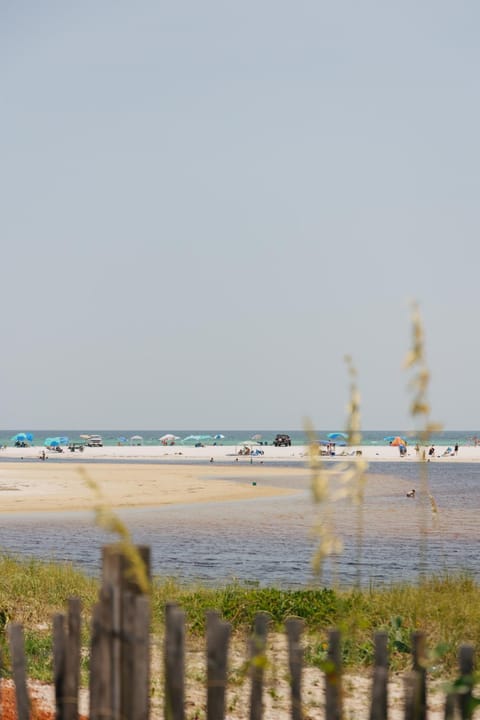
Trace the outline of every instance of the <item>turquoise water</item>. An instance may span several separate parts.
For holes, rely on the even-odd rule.
[[[101,434],[105,446],[112,446],[120,444],[129,445],[131,437],[137,435],[143,437],[142,444],[147,445],[160,445],[159,438],[169,433],[179,437],[175,444],[194,445],[198,440],[194,439],[184,440],[190,436],[200,437],[203,444],[234,445],[239,444],[257,435],[261,435],[261,441],[270,445],[278,432],[289,434],[293,445],[303,445],[306,441],[306,437],[303,431],[280,428],[273,430],[265,430],[252,428],[244,430],[202,429],[181,430],[169,429],[130,429],[114,430],[89,428],[72,430],[63,428],[35,430],[23,427],[7,430],[0,430],[0,445],[12,445],[11,438],[19,432],[32,433],[34,437],[32,445],[43,446],[47,437],[67,436],[70,441],[80,441],[83,434]],[[430,439],[435,445],[444,446],[453,445],[457,442],[460,446],[473,445],[476,437],[480,437],[480,430],[452,430],[434,433]],[[409,431],[394,429],[364,431],[362,435],[362,444],[369,445],[386,444],[383,438],[398,435],[407,438],[411,443],[416,441],[415,435]],[[343,431],[337,427],[316,431],[316,436],[319,440],[326,439],[328,432]],[[216,434],[225,437],[215,439]]]

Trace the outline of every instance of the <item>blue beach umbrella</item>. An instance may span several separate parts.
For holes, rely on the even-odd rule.
[[[344,433],[340,432],[332,432],[327,434],[327,438],[331,440],[340,439],[347,439],[348,435]]]
[[[46,438],[44,442],[44,446],[51,447],[57,447],[60,445],[59,438]]]
[[[213,439],[217,440],[219,439],[223,439],[226,437],[222,434],[219,433],[215,435],[214,434]]]
[[[11,442],[15,442],[19,441],[20,442],[24,442],[26,441],[31,442],[33,439],[33,435],[30,433],[26,433],[20,432],[22,433],[18,433],[11,438]]]

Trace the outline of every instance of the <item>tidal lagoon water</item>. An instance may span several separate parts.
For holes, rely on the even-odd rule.
[[[431,573],[453,573],[465,571],[480,580],[480,559],[478,555],[480,496],[480,464],[459,463],[431,464],[428,469],[429,487],[438,511],[435,523],[431,505],[405,496],[410,487],[420,488],[419,464],[377,463],[368,468],[373,490],[367,489],[363,513],[363,544],[360,552],[356,509],[347,501],[336,502],[333,517],[335,532],[343,539],[344,551],[326,563],[321,580],[313,575],[311,562],[316,542],[312,532],[318,516],[307,482],[298,480],[298,494],[293,496],[231,502],[204,503],[118,511],[131,532],[134,542],[151,546],[153,575],[174,577],[181,582],[199,581],[205,584],[223,584],[233,581],[290,588],[332,584],[351,585],[357,580],[360,567],[362,584],[380,585],[400,581],[417,581],[420,571]],[[0,513],[0,552],[16,556],[68,562],[93,575],[99,575],[102,545],[115,539],[96,527],[91,512],[6,514]],[[268,484],[279,484],[283,481],[268,480]]]

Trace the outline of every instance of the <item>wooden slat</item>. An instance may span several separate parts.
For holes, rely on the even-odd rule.
[[[53,669],[55,696],[55,709],[56,720],[65,720],[64,710],[65,680],[66,635],[66,618],[64,614],[56,613],[53,617]]]
[[[126,697],[123,691],[123,678],[127,676],[129,661],[124,655],[123,619],[124,611],[123,605],[125,591],[139,595],[143,592],[131,562],[121,545],[116,543],[102,547],[102,587],[112,589],[113,606],[111,623],[112,637],[111,649],[112,671],[111,681],[112,685],[111,697],[113,720],[124,720],[126,708],[122,707]],[[150,548],[146,546],[135,546],[138,554],[145,567],[145,573],[148,580],[150,579]],[[122,667],[126,662],[126,668]]]
[[[341,674],[342,670],[341,663],[341,638],[339,630],[331,630],[329,633],[329,639],[327,661],[328,666],[325,675],[326,720],[341,720],[342,716],[342,683]]]
[[[148,720],[150,708],[150,601],[148,597],[144,595],[138,595],[135,601],[134,646],[134,662],[136,683],[132,689],[133,702],[132,713],[132,720]]]
[[[111,623],[113,598],[111,589],[105,589],[101,589],[99,602],[94,606],[92,613],[91,635],[90,672],[90,701],[89,716],[90,720],[112,720],[113,716],[112,703],[112,660],[111,656],[112,638],[112,627]]]
[[[448,693],[445,700],[444,720],[454,720],[459,717],[456,712],[457,706],[457,693]]]
[[[135,577],[135,573],[132,574],[132,568],[129,560],[122,549],[121,545],[114,543],[102,547],[102,583],[105,587],[109,585],[116,586],[120,586],[121,590],[125,590],[140,595],[142,591]],[[144,564],[147,578],[150,579],[151,575],[150,546],[138,545],[135,548]]]
[[[18,720],[29,720],[30,716],[30,702],[27,685],[26,661],[25,652],[23,630],[21,625],[16,623],[10,623],[8,626],[8,635],[12,664],[12,670],[16,693],[16,701]]]
[[[412,645],[413,670],[418,673],[418,680],[419,684],[418,691],[418,720],[426,720],[427,704],[427,690],[426,673],[427,659],[425,634],[420,631],[414,631],[411,638]]]
[[[70,598],[68,602],[68,608],[67,621],[68,629],[66,643],[65,670],[65,679],[64,686],[65,690],[64,701],[64,716],[65,720],[78,720],[78,696],[80,680],[81,627],[81,603],[79,598]]]
[[[121,686],[122,670],[122,642],[121,638],[123,617],[122,619],[122,596],[121,583],[118,582],[109,586],[111,596],[110,617],[109,621],[111,633],[109,647],[111,671],[110,681],[111,683],[111,702],[112,720],[121,720],[122,716],[122,690]]]
[[[388,640],[388,636],[386,632],[377,632],[374,637],[374,664],[371,697],[370,720],[387,720],[388,712],[388,651],[387,646]]]
[[[149,705],[149,601],[146,596],[136,595],[130,592],[125,592],[123,600],[123,627],[122,638],[123,642],[122,653],[123,658],[122,667],[122,698],[123,720],[147,720]]]
[[[405,711],[404,716],[405,720],[417,720],[420,712],[421,684],[421,675],[416,671],[412,671],[405,674],[404,681],[405,705]]]
[[[231,626],[221,620],[217,612],[211,611],[207,613],[207,720],[224,720],[227,679],[227,666],[228,648]]]
[[[301,642],[301,636],[303,631],[304,623],[301,619],[295,618],[288,618],[285,623],[288,643],[288,657],[290,678],[291,698],[291,716],[292,720],[301,720],[303,716],[302,707],[302,686],[301,682],[302,678],[303,652],[303,648]]]
[[[459,666],[460,674],[464,679],[467,689],[459,695],[459,702],[460,712],[462,720],[470,720],[473,713],[471,705],[473,681],[474,661],[474,649],[472,645],[468,644],[464,644],[460,647],[459,654]]]
[[[251,688],[250,699],[250,720],[262,720],[263,712],[263,687],[264,671],[266,659],[266,642],[268,627],[270,616],[266,613],[258,613],[255,617],[253,635],[249,642],[250,665]]]
[[[165,695],[164,714],[165,720],[184,720],[185,712],[185,699],[184,695],[185,675],[185,614],[175,603],[168,603],[165,608],[164,668],[165,686]]]
[[[134,688],[137,681],[135,674],[135,656],[134,645],[135,641],[134,637],[135,629],[135,595],[130,592],[124,592],[122,602],[122,620],[121,653],[122,657],[121,670],[121,694],[122,720],[132,720],[133,710],[133,698]]]

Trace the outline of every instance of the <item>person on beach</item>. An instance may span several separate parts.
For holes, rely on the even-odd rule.
[[[428,454],[430,457],[434,456],[435,450],[433,444],[429,449]]]
[[[454,447],[454,454],[457,455],[458,453],[458,451],[459,447],[457,442]]]

